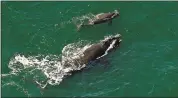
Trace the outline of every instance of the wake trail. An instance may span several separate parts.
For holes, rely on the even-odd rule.
[[[1,77],[6,79],[8,78],[12,79],[12,77],[17,76],[22,76],[29,79],[28,76],[32,80],[42,88],[45,88],[48,84],[53,85],[59,85],[63,80],[66,76],[70,76],[72,71],[81,70],[86,67],[86,64],[79,65],[81,64],[78,63],[77,65],[75,59],[79,59],[84,56],[83,52],[92,45],[90,42],[84,41],[79,41],[79,42],[66,45],[62,50],[62,54],[60,55],[44,55],[40,54],[36,55],[25,55],[16,53],[10,60],[8,66],[10,70],[11,68],[11,72],[7,74],[2,74]],[[113,42],[107,50],[105,54],[102,56],[101,57],[105,56],[110,49],[112,49],[115,42],[114,40]],[[107,39],[107,37],[103,40],[103,41]]]

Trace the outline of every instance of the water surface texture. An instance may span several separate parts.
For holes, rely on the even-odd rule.
[[[123,97],[128,96],[178,96],[178,58],[177,54],[178,44],[178,2],[90,2],[54,2],[1,2],[2,14],[1,12],[2,22],[2,59],[1,68],[2,96],[5,97],[15,96],[20,97],[32,97],[37,96],[41,97],[78,96],[119,96]],[[74,74],[64,79],[63,76],[65,74],[64,70],[59,68],[61,55],[63,53],[69,56],[79,52],[82,48],[76,48],[80,46],[85,47],[90,43],[94,43],[100,41],[106,36],[117,34],[119,32],[122,36],[122,42],[120,47],[106,56],[101,62],[92,64],[95,65],[88,70]],[[120,11],[120,17],[113,20],[112,25],[105,24],[97,25],[93,27],[82,28],[79,32],[76,29],[76,25],[98,13],[113,11],[117,9]],[[47,80],[51,78],[51,82]]]

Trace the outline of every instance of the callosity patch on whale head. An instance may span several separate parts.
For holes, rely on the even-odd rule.
[[[117,34],[112,38],[115,38],[116,39],[121,37],[121,34]]]
[[[112,44],[114,40],[115,42],[113,46],[118,46],[122,40],[121,39],[121,35],[119,34],[115,34],[117,35],[113,35],[105,37],[105,39],[101,41],[105,47],[109,47],[111,43]]]
[[[119,14],[119,11],[118,10],[114,10],[114,13]]]
[[[121,35],[120,34],[116,34],[116,35],[113,36],[113,35],[105,37],[105,39],[101,41],[103,49],[105,49],[105,53],[101,56],[96,59],[98,59],[108,54],[108,52],[114,49],[120,45],[120,42],[123,40],[120,39]]]
[[[117,34],[115,35],[105,36],[105,39],[101,41],[103,42],[110,41],[116,39],[120,39],[121,35],[122,34]]]
[[[114,10],[114,12],[112,13],[114,13],[112,17],[113,18],[118,17],[120,13],[119,12],[118,10]]]

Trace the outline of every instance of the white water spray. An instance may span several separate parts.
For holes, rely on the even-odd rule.
[[[76,64],[74,60],[83,56],[83,52],[92,45],[87,42],[87,44],[80,41],[81,42],[69,44],[64,47],[61,55],[46,55],[26,56],[22,54],[18,54],[13,57],[12,58],[9,63],[8,67],[12,70],[10,74],[20,75],[19,74],[19,73],[24,72],[27,74],[32,74],[33,79],[41,88],[45,88],[47,84],[54,85],[59,85],[62,81],[64,77],[72,74],[69,72],[76,70],[80,70],[86,66],[85,64],[81,65],[74,65]],[[116,41],[113,41],[111,45],[109,47],[106,52],[102,57],[106,55],[109,50],[112,49]],[[71,66],[62,66],[66,64],[67,63]],[[110,37],[112,36],[109,36],[105,38],[105,40]],[[42,71],[42,75],[39,74],[39,72],[41,73]],[[4,77],[9,75],[3,75]]]

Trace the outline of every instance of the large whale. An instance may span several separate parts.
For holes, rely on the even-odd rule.
[[[71,70],[68,71],[64,71],[72,74],[77,73],[83,71],[83,70],[85,67],[81,69],[79,68],[79,70],[73,69],[75,70],[71,69],[70,68],[74,66],[75,66],[79,67],[77,66],[83,65],[85,64],[86,65],[93,61],[97,60],[101,58],[113,50],[120,46],[120,44],[122,40],[121,39],[121,35],[119,34],[115,34],[117,35],[110,36],[101,41],[97,43],[93,44],[89,47],[83,51],[83,55],[80,57],[73,60],[71,60],[75,62],[71,65],[71,64],[67,62],[69,61],[62,63],[63,67],[64,70],[69,68]],[[35,81],[35,84],[38,84],[40,87],[41,90],[45,90],[43,89],[46,88],[46,84],[44,87],[41,87],[41,83],[40,86],[39,83]],[[44,81],[46,82],[51,78],[48,78]],[[65,77],[66,79],[68,75],[66,75]],[[62,70],[61,73],[63,74]]]
[[[117,35],[111,36],[109,37],[104,40],[101,41],[97,43],[93,44],[84,51],[82,56],[74,60],[73,59],[74,63],[73,65],[77,66],[85,64],[87,64],[100,58],[106,55],[112,50],[119,46],[122,40],[121,39],[121,35],[119,34],[115,34]],[[70,65],[66,63],[64,66],[65,67],[69,67]]]
[[[95,15],[95,18],[90,20],[85,24],[86,23],[82,23],[79,25],[77,25],[77,29],[80,30],[80,28],[86,26],[90,26],[103,23],[109,22],[111,24],[113,19],[119,16],[119,14],[118,10],[113,11],[115,12],[102,13]]]

